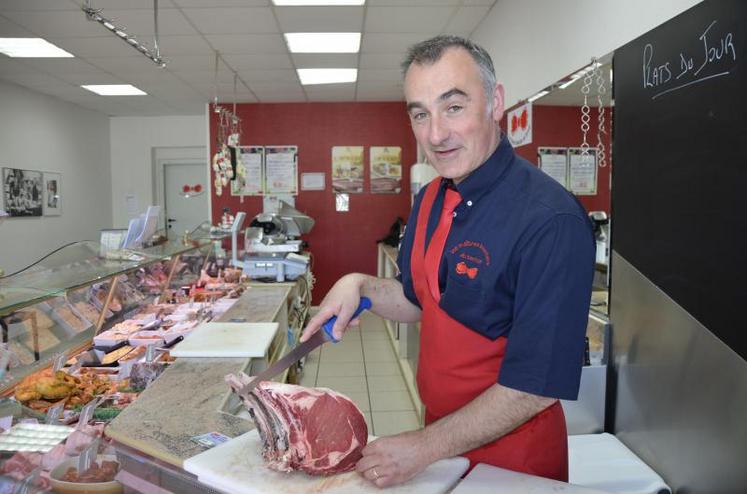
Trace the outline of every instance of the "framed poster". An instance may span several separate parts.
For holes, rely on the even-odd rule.
[[[508,112],[507,116],[508,136],[508,140],[514,148],[532,143],[532,103],[527,103]]]
[[[568,149],[560,147],[538,147],[538,164],[539,168],[566,188],[568,188]]]
[[[42,176],[42,172],[3,167],[3,186],[4,208],[11,217],[38,216],[42,216],[43,189]]]
[[[298,147],[294,145],[286,146],[265,146],[265,188],[264,193],[273,195],[284,194],[291,194],[296,195],[298,192]]]
[[[239,146],[238,160],[236,170],[236,176],[231,182],[231,196],[258,196],[263,194],[264,188],[264,154],[265,150],[263,146],[249,145],[251,146]]]
[[[53,172],[43,172],[43,180],[44,184],[43,197],[43,214],[46,216],[56,216],[61,215],[62,210],[61,197],[61,174]]]
[[[325,173],[321,172],[311,172],[307,173],[301,173],[301,190],[316,191],[321,191],[326,189]]]
[[[401,147],[376,147],[372,146],[370,149],[370,160],[371,174],[370,189],[372,193],[400,193],[401,189],[402,172],[401,155]]]
[[[332,149],[332,184],[333,192],[338,193],[363,193],[364,166],[364,146],[334,146]]]
[[[568,151],[569,162],[568,187],[571,192],[577,195],[597,195],[597,172],[596,149],[589,149],[587,154],[582,154],[581,148],[569,148]]]

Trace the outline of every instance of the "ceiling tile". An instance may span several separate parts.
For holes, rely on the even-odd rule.
[[[257,70],[239,71],[238,76],[248,83],[261,82],[274,82],[290,80],[294,81],[298,80],[296,71],[292,69],[270,69],[266,70]]]
[[[213,48],[222,54],[231,53],[239,54],[276,53],[287,53],[287,48],[282,34],[208,34],[206,38]]]
[[[219,34],[278,33],[277,23],[270,7],[222,8],[209,8],[193,8],[183,9],[184,13],[203,34]]]
[[[37,35],[41,37],[67,37],[100,36],[107,31],[104,27],[95,22],[88,21],[83,11],[53,11],[3,11],[2,15]]]
[[[304,90],[269,88],[268,89],[256,90],[255,93],[260,102],[299,102],[306,101],[306,97],[303,91]]]
[[[363,91],[359,89],[356,94],[356,101],[403,101],[402,94],[395,91],[387,90],[365,90]]]
[[[42,71],[54,74],[63,73],[102,73],[100,69],[83,60],[75,58],[30,58],[24,60],[24,64]]]
[[[172,71],[195,71],[214,70],[215,64],[215,56],[206,54],[204,55],[177,55],[167,57],[167,68]]]
[[[0,37],[35,37],[34,33],[18,25],[14,22],[0,15]]]
[[[431,33],[435,30],[441,32],[455,11],[455,7],[370,7],[367,9],[365,30],[369,32],[388,33]]]
[[[462,5],[486,5],[491,6],[495,4],[497,0],[464,0]]]
[[[267,6],[268,8],[271,4],[270,0],[171,0],[180,7],[189,8],[202,8],[225,7],[262,7]]]
[[[362,53],[360,57],[360,69],[388,69],[392,70],[396,69],[399,70],[399,67],[402,61],[405,57],[405,53]]]
[[[453,6],[460,5],[464,0],[367,0],[366,4],[370,7],[374,6],[378,7],[382,6],[387,7],[411,6],[424,7],[447,6]]]
[[[149,72],[156,73],[163,70],[148,58],[142,55],[119,57],[89,57],[85,60],[93,65],[113,74],[127,74],[131,72]]]
[[[227,54],[223,56],[226,61],[234,70],[239,71],[259,69],[277,69],[292,68],[292,64],[288,55],[280,54],[249,54],[245,55],[241,54]]]
[[[364,33],[361,46],[361,52],[366,53],[404,53],[411,46],[432,36],[439,34],[437,30],[426,33]]]
[[[295,32],[362,32],[364,7],[338,6],[340,7],[276,7],[275,11],[282,32],[288,33]]]
[[[358,54],[292,54],[291,56],[296,68],[356,68],[358,65]]]
[[[71,84],[78,86],[82,85],[101,84],[132,84],[132,82],[113,75],[101,72],[99,73],[62,73],[56,74],[58,78]]]
[[[80,6],[76,4],[73,0],[2,0],[2,11],[16,11],[21,10],[25,11],[48,10],[80,10]]]
[[[214,84],[216,79],[214,70],[204,70],[202,71],[177,71],[173,72],[173,75],[182,81],[192,84]],[[218,74],[218,81],[221,83],[232,83],[233,79],[233,73],[225,69],[225,65],[222,71],[221,69]]]
[[[304,91],[300,83],[297,79],[294,80],[290,79],[283,81],[259,81],[251,83],[250,86],[253,92],[263,92],[270,89],[289,90],[295,90]]]
[[[22,61],[28,59],[16,59],[8,57],[4,55],[0,55],[0,78],[7,74],[20,73],[37,73],[40,71],[33,67],[27,65]]]
[[[201,35],[168,35],[164,36],[159,34],[159,49],[162,57],[167,58],[174,55],[192,55],[213,54],[214,51]],[[153,39],[145,38],[146,46],[153,47]]]
[[[32,88],[47,87],[53,87],[57,85],[64,85],[65,83],[55,76],[41,72],[25,72],[21,73],[13,72],[2,73],[2,79],[24,87]]]
[[[144,38],[146,42],[151,41],[154,34],[154,17],[152,8],[148,9],[114,10],[104,10],[102,13],[103,16],[113,21],[116,26],[123,27],[128,34],[137,35]],[[158,23],[159,31],[159,35],[190,35],[197,34],[195,30],[190,24],[180,10],[171,8],[169,9],[159,8]],[[102,26],[97,26],[105,32],[108,31]]]
[[[360,69],[358,75],[358,80],[377,81],[381,81],[395,83],[401,83],[403,78],[400,69]]]
[[[480,23],[484,19],[491,7],[489,6],[473,6],[471,7],[463,7],[459,9],[454,17],[450,20],[445,29],[445,32],[452,34],[456,34],[466,36],[472,33]]]
[[[112,34],[102,31],[98,37],[52,37],[46,38],[51,42],[78,57],[108,57],[131,56],[135,55],[134,49],[124,41]]]

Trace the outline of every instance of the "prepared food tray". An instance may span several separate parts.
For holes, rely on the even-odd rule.
[[[50,369],[46,369],[26,377],[17,385],[14,391],[15,398],[25,406],[38,411],[45,412],[52,406],[63,403],[65,408],[70,408],[80,405],[84,405],[92,400],[97,396],[112,392],[117,386],[107,377],[81,369],[77,375],[70,375],[63,371],[54,371]]]

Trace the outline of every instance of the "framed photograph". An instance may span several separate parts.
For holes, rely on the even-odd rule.
[[[4,210],[12,217],[42,216],[43,193],[42,173],[38,171],[34,171],[11,168],[4,168],[2,173],[3,185]]]
[[[44,189],[43,198],[43,214],[46,216],[54,216],[61,215],[61,174],[52,172],[43,172]]]

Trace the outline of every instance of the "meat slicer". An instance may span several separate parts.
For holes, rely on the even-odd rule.
[[[303,242],[298,237],[309,232],[314,225],[314,219],[298,211],[284,201],[280,201],[279,211],[275,213],[261,213],[256,216],[245,231],[244,242],[245,253],[242,260],[238,259],[237,245],[239,232],[245,217],[241,212],[237,216],[232,229],[232,264],[242,268],[244,274],[254,279],[274,278],[278,282],[293,280],[305,274],[308,268],[308,258],[300,254]]]

